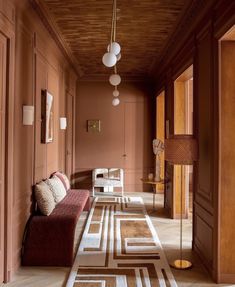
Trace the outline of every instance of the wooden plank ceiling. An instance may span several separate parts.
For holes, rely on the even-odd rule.
[[[117,0],[118,15],[117,32],[117,42],[119,42],[122,48],[122,58],[118,64],[118,70],[120,74],[129,77],[145,77],[150,73],[154,63],[160,59],[164,48],[184,13],[189,4],[190,0]],[[93,77],[102,76],[110,74],[110,69],[105,67],[102,63],[102,57],[106,50],[110,37],[110,29],[112,9],[112,0],[43,0],[43,4],[59,31],[63,39],[72,52],[80,66],[85,77]]]

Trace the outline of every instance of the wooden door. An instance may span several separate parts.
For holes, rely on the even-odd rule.
[[[221,45],[220,49],[221,53],[220,60],[220,110],[219,149],[219,211],[219,244],[218,248],[220,249],[218,262],[219,262],[220,281],[234,282],[235,274],[235,244],[234,240],[235,236],[234,220],[235,216],[235,199],[234,195],[235,179],[235,135],[234,131],[235,113],[235,83],[234,79],[235,75],[235,41],[233,34],[229,35],[225,35],[226,40],[221,41]]]
[[[75,107],[74,96],[69,93],[67,93],[67,121],[66,140],[66,172],[67,176],[71,179],[71,175],[73,174],[74,168],[74,134],[75,136],[74,129],[74,109]]]
[[[145,152],[152,148],[150,129],[148,127],[152,125],[148,122],[147,112],[148,114],[147,107],[145,102],[125,102],[124,120],[124,156],[125,178],[125,191],[131,192],[136,191],[143,191],[143,188],[147,188],[149,187],[145,185],[144,187],[140,179],[146,177],[152,165],[152,158],[153,154]]]
[[[4,258],[5,254],[4,253],[6,231],[5,228],[5,171],[5,128],[6,94],[6,77],[7,71],[6,67],[7,63],[7,39],[0,33],[0,283],[4,282]]]

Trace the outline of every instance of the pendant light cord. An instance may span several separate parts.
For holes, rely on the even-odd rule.
[[[114,0],[114,10],[115,8],[114,15],[114,28],[113,37],[114,43],[116,40],[116,28],[117,24],[116,26],[117,18],[117,13],[116,0]]]
[[[113,4],[112,7],[113,5],[112,18],[111,27],[110,42],[110,46],[108,50],[110,50],[107,52],[110,52],[112,43],[114,38],[115,21],[115,8],[116,0],[113,0]]]

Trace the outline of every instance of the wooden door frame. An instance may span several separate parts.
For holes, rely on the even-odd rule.
[[[70,166],[71,164],[71,175],[73,175],[75,171],[75,158],[74,160],[75,154],[75,110],[76,106],[75,101],[75,95],[73,95],[68,89],[66,92],[66,116],[68,120],[68,114],[71,112],[72,112],[72,148],[71,153],[72,153],[71,157],[71,161]],[[68,142],[69,138],[67,130],[66,132],[66,142],[65,149],[66,147],[65,156],[65,167],[66,173],[67,175],[68,157]],[[69,97],[72,97],[73,104],[72,109],[72,110],[73,111],[69,111]],[[73,182],[72,183],[73,185]]]
[[[183,187],[183,191],[184,203],[185,203],[183,209],[183,218],[188,218],[189,200],[187,197],[186,192],[186,178],[186,174],[187,166],[183,166],[183,169],[174,164],[173,178],[172,201],[172,218],[179,218],[180,214],[177,212],[179,208],[179,203],[177,206],[177,200],[175,200],[177,186],[180,188],[182,188],[181,182],[183,178],[183,182],[184,184]],[[189,61],[187,65],[182,68],[179,73],[177,73],[173,79],[173,85],[174,89],[173,96],[173,116],[174,122],[173,126],[174,134],[176,134],[175,130],[176,116],[175,112],[176,102],[176,85],[181,83],[183,87],[179,87],[184,90],[183,91],[184,95],[188,93],[188,88],[186,88],[185,83],[190,80],[190,74],[194,72],[194,65],[193,61]],[[186,120],[186,116],[187,110],[186,105],[188,100],[184,96],[183,103],[183,108],[184,114],[183,118],[184,124],[183,130],[184,128],[184,134],[186,133],[187,125]],[[194,115],[192,119],[193,123],[193,127],[194,125]],[[194,103],[193,105],[193,116],[194,114]],[[193,92],[193,102],[194,100],[194,90]],[[177,173],[178,175],[178,180],[176,177]],[[188,196],[189,198],[189,193],[188,192]],[[182,127],[179,128],[182,129]],[[193,79],[193,74],[192,77]],[[181,101],[182,103],[182,98]],[[193,133],[194,135],[194,130]]]
[[[15,67],[14,68],[15,60],[15,40],[14,25],[6,20],[4,17],[0,17],[0,33],[6,38],[7,42],[7,63],[6,86],[6,105],[5,126],[6,130],[5,135],[5,220],[4,229],[5,233],[4,238],[4,248],[5,252],[4,259],[4,282],[9,282],[12,277],[13,266],[12,261],[12,246],[13,224],[13,218],[12,214],[13,210],[13,162],[14,140],[14,85],[15,79],[14,75]]]
[[[165,134],[165,130],[166,126],[165,121],[165,89],[163,89],[157,93],[156,100],[156,138],[157,138],[163,141],[163,143],[164,143],[166,135]],[[163,113],[163,124],[161,127],[163,132],[163,136],[164,137],[160,138],[158,132],[159,125],[158,121],[159,115],[159,111],[158,107],[159,99],[162,99],[163,103],[162,102],[163,107],[161,111]],[[165,179],[165,167],[164,154],[164,150],[163,152],[160,156],[161,172],[161,178]],[[158,189],[160,192],[164,193],[164,208],[165,206],[165,197],[164,188],[164,184],[159,184]],[[160,114],[160,119],[162,115],[162,114]]]

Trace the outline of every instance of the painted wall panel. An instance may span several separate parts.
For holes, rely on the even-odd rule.
[[[112,107],[112,88],[108,83],[100,82],[95,82],[87,83],[85,82],[78,85],[78,92],[76,100],[76,159],[75,163],[76,169],[76,181],[80,187],[87,187],[91,186],[91,169],[98,167],[120,167],[125,168],[125,190],[132,191],[140,191],[152,188],[149,186],[143,186],[140,179],[153,169],[152,137],[153,131],[153,118],[149,100],[149,92],[145,85],[137,83],[123,84],[120,88],[120,106]],[[87,132],[87,119],[97,119],[101,121],[101,131],[98,133]]]

